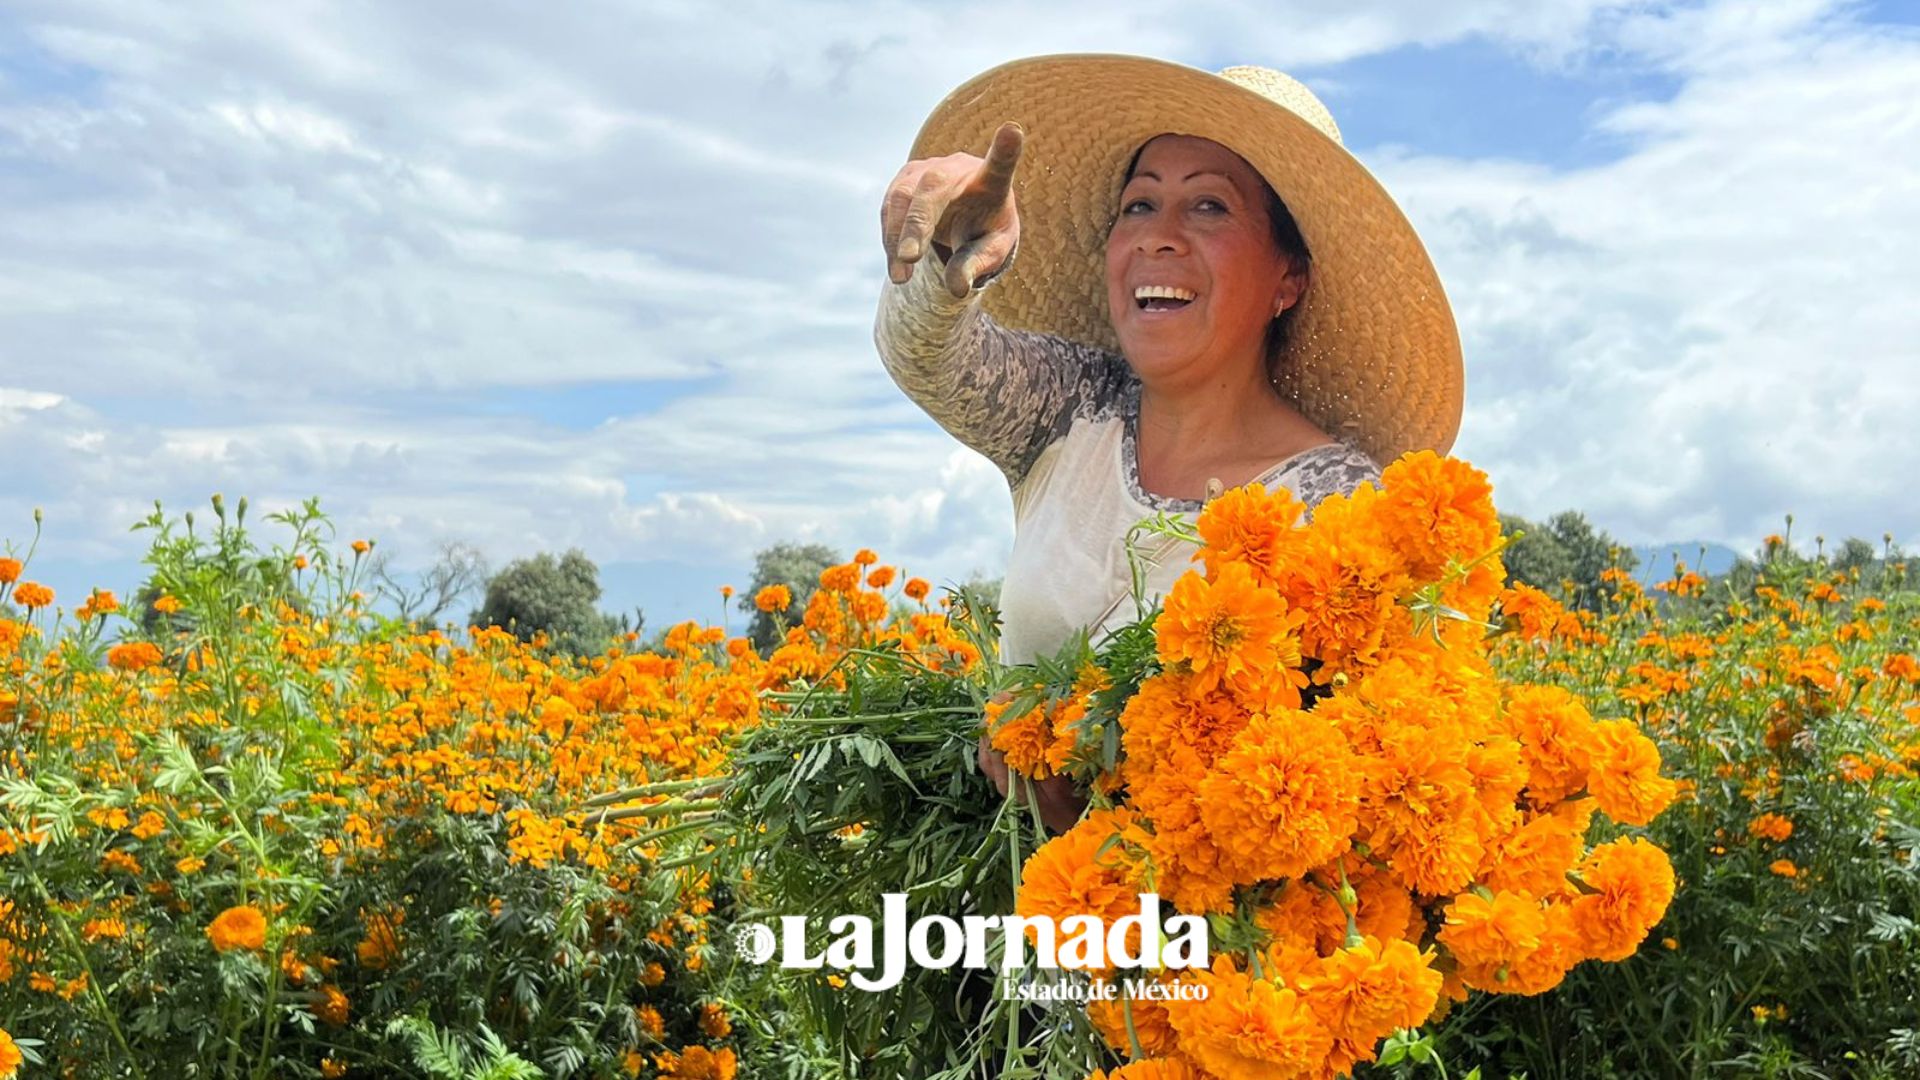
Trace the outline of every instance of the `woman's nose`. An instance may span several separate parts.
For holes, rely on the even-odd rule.
[[[1168,254],[1179,254],[1185,251],[1186,241],[1176,226],[1162,219],[1147,222],[1135,239],[1136,250],[1143,253]]]

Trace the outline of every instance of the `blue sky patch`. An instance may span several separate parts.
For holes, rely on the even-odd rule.
[[[1348,146],[1361,150],[1395,144],[1425,154],[1468,159],[1501,158],[1541,164],[1558,169],[1585,168],[1619,159],[1632,149],[1624,140],[1595,130],[1594,120],[1610,108],[1630,102],[1668,99],[1678,90],[1679,80],[1652,69],[1620,63],[1545,70],[1485,39],[1473,39],[1440,48],[1413,46],[1354,60],[1318,73],[1301,73],[1305,80],[1320,87]]]

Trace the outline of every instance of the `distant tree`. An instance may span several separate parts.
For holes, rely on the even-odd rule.
[[[473,626],[506,628],[522,641],[531,641],[535,634],[545,631],[552,649],[582,657],[605,651],[614,636],[632,628],[625,620],[600,612],[595,606],[601,594],[597,565],[576,547],[556,560],[549,552],[515,561],[487,581],[482,606],[471,614],[468,621]]]
[[[1502,557],[1510,581],[1517,581],[1545,591],[1558,592],[1563,582],[1573,577],[1573,566],[1571,558],[1551,531],[1516,515],[1501,514],[1499,518],[1502,534],[1511,537],[1518,535],[1503,552]]]
[[[396,605],[398,618],[419,630],[437,627],[443,614],[469,593],[486,588],[488,573],[486,562],[478,549],[462,541],[446,541],[441,544],[437,560],[410,585],[394,574],[390,565],[389,553],[383,550],[376,554],[368,568],[369,577],[379,595],[386,597]]]
[[[1835,569],[1843,572],[1858,569],[1865,571],[1876,563],[1878,554],[1872,543],[1857,537],[1847,537],[1836,550],[1832,558],[1832,564]]]
[[[756,648],[764,652],[779,644],[778,632],[772,617],[756,608],[755,597],[762,589],[775,584],[785,585],[791,592],[792,604],[785,614],[788,625],[796,623],[818,585],[821,571],[845,561],[834,549],[823,544],[805,544],[783,541],[757,552],[752,586],[738,599],[739,609],[752,615],[747,633]]]
[[[1616,543],[1607,532],[1595,529],[1579,511],[1565,510],[1539,525],[1513,515],[1500,515],[1503,534],[1524,533],[1502,556],[1510,578],[1556,594],[1564,581],[1573,581],[1573,593],[1565,598],[1568,603],[1590,609],[1597,606],[1604,589],[1602,574],[1614,565],[1630,572],[1639,565],[1634,553]]]

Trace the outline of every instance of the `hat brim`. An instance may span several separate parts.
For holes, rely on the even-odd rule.
[[[1384,464],[1413,449],[1449,450],[1457,433],[1463,402],[1464,372],[1457,329],[1437,272],[1409,221],[1376,179],[1344,147],[1291,110],[1225,77],[1141,56],[1078,54],[1024,58],[989,70],[956,89],[930,115],[912,146],[915,159],[964,150],[983,154],[998,126],[1011,119],[1026,129],[1025,147],[1013,183],[1023,222],[1019,259],[983,296],[988,314],[1007,327],[1052,334],[1119,352],[1107,300],[1104,247],[1128,161],[1153,136],[1172,133],[1208,138],[1236,152],[1264,176],[1292,212],[1313,255],[1312,278],[1275,369],[1275,385],[1308,419]]]

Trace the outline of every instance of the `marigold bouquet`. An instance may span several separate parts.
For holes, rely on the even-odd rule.
[[[1192,524],[1162,517],[1145,527],[1196,542],[1199,567],[1178,580],[1159,611],[1112,635],[1097,654],[1082,640],[1039,668],[1033,686],[988,710],[992,741],[1021,777],[1075,776],[1093,789],[1093,811],[1025,862],[1015,908],[1023,916],[1119,918],[1147,891],[1213,921],[1212,969],[1159,972],[1158,979],[1202,984],[1206,996],[1093,1002],[1088,1013],[1109,1044],[1132,1061],[1109,1077],[1331,1078],[1377,1057],[1383,1038],[1420,1025],[1471,990],[1532,995],[1553,988],[1576,963],[1630,957],[1670,904],[1676,881],[1665,851],[1630,834],[1589,845],[1597,813],[1619,826],[1644,826],[1677,796],[1654,743],[1630,720],[1598,720],[1564,688],[1504,683],[1486,659],[1504,593],[1500,530],[1484,474],[1457,460],[1421,452],[1390,465],[1380,482],[1308,508],[1287,493],[1250,485],[1212,500]]]

